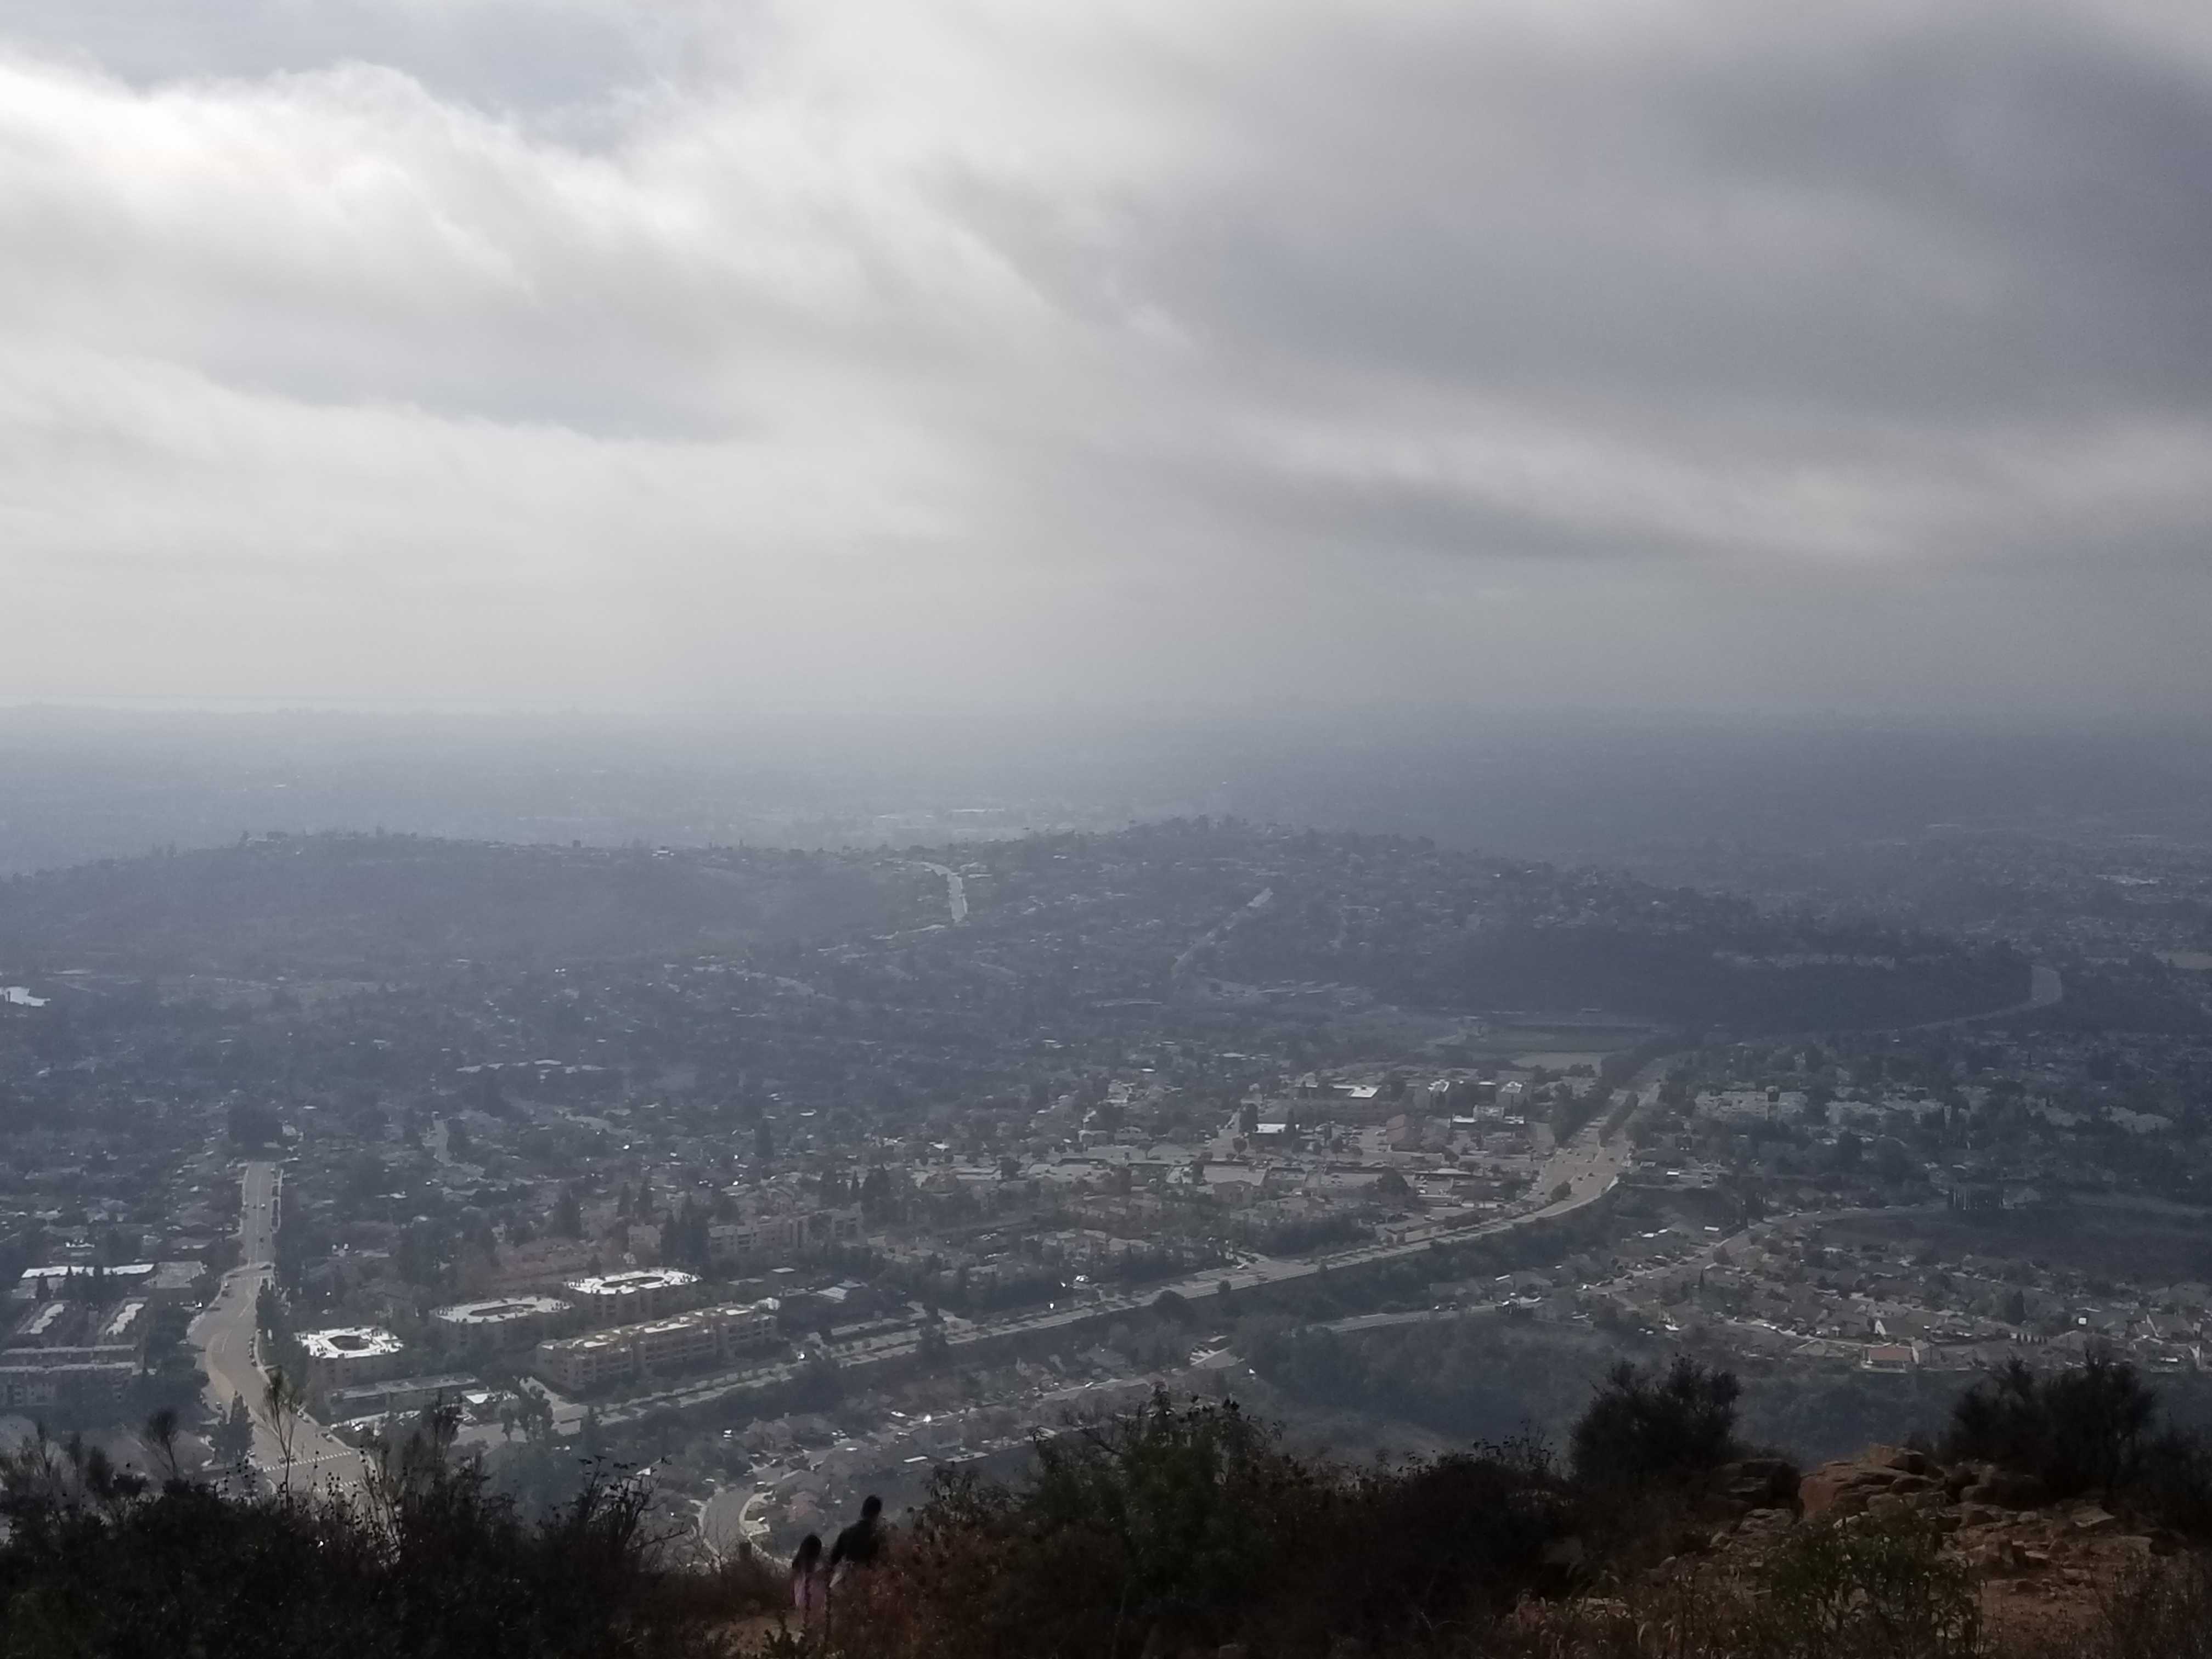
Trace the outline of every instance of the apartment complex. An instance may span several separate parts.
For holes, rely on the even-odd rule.
[[[647,1319],[675,1310],[696,1297],[699,1282],[696,1274],[673,1268],[650,1268],[587,1277],[568,1281],[564,1288],[574,1302],[593,1322]]]
[[[120,1406],[138,1369],[137,1348],[131,1345],[9,1349],[0,1352],[0,1408],[17,1413],[46,1408],[88,1408],[97,1406]]]
[[[745,1351],[772,1343],[777,1337],[774,1303],[713,1306],[655,1321],[617,1327],[538,1345],[533,1368],[545,1381],[567,1393],[586,1392],[652,1373],[688,1370],[731,1360]]]
[[[718,1262],[759,1262],[786,1260],[806,1251],[834,1245],[859,1243],[863,1237],[861,1212],[858,1206],[759,1214],[746,1219],[715,1224],[708,1229],[712,1255]]]
[[[325,1389],[358,1385],[396,1375],[404,1364],[404,1343],[392,1333],[378,1327],[335,1328],[301,1334],[297,1340],[305,1355],[309,1385]]]
[[[520,1295],[436,1308],[431,1317],[466,1345],[483,1351],[528,1345],[551,1335],[575,1310],[574,1304],[553,1296]]]

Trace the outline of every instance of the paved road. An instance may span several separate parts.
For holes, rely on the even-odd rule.
[[[1422,1237],[1405,1243],[1368,1244],[1315,1258],[1252,1256],[1231,1265],[1205,1269],[1183,1279],[994,1320],[947,1322],[946,1346],[954,1350],[996,1337],[1049,1329],[1147,1306],[1171,1291],[1201,1305],[1226,1283],[1233,1291],[1308,1277],[1329,1270],[1424,1255],[1434,1243],[1452,1243],[1490,1236],[1575,1212],[1599,1200],[1615,1184],[1632,1156],[1627,1136],[1619,1134],[1611,1144],[1601,1142],[1602,1113],[1565,1146],[1555,1151],[1539,1172],[1535,1190],[1548,1194],[1565,1182],[1569,1195],[1528,1212]],[[631,1420],[656,1407],[694,1408],[766,1385],[791,1381],[803,1367],[795,1358],[779,1358],[742,1370],[700,1376],[648,1395],[633,1397],[605,1407],[602,1419],[611,1425]],[[833,1346],[831,1352],[849,1374],[870,1364],[909,1356],[919,1345],[919,1331]],[[1638,1074],[1636,1086],[1649,1087],[1663,1071],[1663,1058]]]
[[[1263,889],[1252,898],[1197,939],[1175,959],[1170,970],[1170,983],[1179,985],[1183,983],[1190,971],[1192,963],[1202,951],[1223,939],[1240,924],[1267,908],[1273,900],[1273,890],[1272,886]]]
[[[2030,994],[2026,1000],[1998,1009],[1891,1029],[1900,1034],[1945,1029],[1989,1020],[2008,1018],[2052,1006],[2063,1000],[2063,978],[2055,968],[2039,963],[2032,968]]]
[[[281,1170],[272,1162],[247,1163],[241,1175],[240,1265],[226,1275],[216,1300],[194,1321],[191,1333],[208,1377],[207,1400],[217,1413],[228,1413],[234,1399],[243,1395],[254,1420],[253,1462],[270,1481],[283,1478],[283,1450],[264,1409],[266,1376],[261,1364],[255,1312],[258,1291],[273,1275],[281,1200]],[[291,1480],[295,1486],[319,1486],[333,1480],[348,1488],[360,1486],[363,1471],[359,1454],[304,1417],[295,1437]]]
[[[957,872],[945,866],[924,861],[919,866],[940,876],[945,881],[947,902],[951,921],[956,926],[964,924],[969,916],[969,904],[965,891],[963,878]]]

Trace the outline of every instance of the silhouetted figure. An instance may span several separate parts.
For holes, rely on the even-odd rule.
[[[881,1498],[872,1494],[864,1500],[860,1520],[840,1531],[830,1554],[830,1566],[834,1575],[842,1566],[857,1570],[873,1565],[881,1550]]]
[[[827,1583],[832,1589],[855,1573],[865,1571],[877,1561],[882,1547],[880,1517],[882,1504],[879,1498],[872,1494],[864,1500],[860,1520],[840,1531],[828,1557]],[[825,1595],[824,1641],[826,1646],[830,1635],[829,1599]]]
[[[805,1537],[791,1565],[793,1604],[803,1632],[821,1622],[825,1613],[830,1575],[823,1559],[823,1543],[818,1534],[811,1533]]]

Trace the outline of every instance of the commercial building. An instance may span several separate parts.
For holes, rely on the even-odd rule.
[[[0,1407],[16,1412],[46,1409],[76,1410],[120,1406],[138,1369],[137,1351],[134,1346],[102,1345],[93,1346],[10,1349],[0,1353]]]
[[[862,1217],[857,1206],[799,1212],[763,1214],[743,1220],[715,1224],[708,1228],[710,1251],[718,1261],[757,1262],[787,1259],[811,1249],[860,1243],[863,1237]]]
[[[334,1420],[346,1420],[386,1413],[414,1411],[438,1402],[458,1403],[469,1395],[483,1389],[482,1382],[472,1374],[453,1373],[436,1376],[398,1378],[331,1391],[325,1400],[329,1414]]]
[[[170,1302],[189,1298],[198,1291],[209,1274],[205,1264],[194,1260],[100,1266],[80,1262],[59,1263],[23,1269],[9,1293],[15,1300],[69,1299],[72,1291],[91,1291],[96,1299],[127,1296]]]
[[[569,1280],[565,1287],[574,1303],[594,1321],[645,1319],[674,1310],[695,1297],[698,1283],[696,1275],[677,1269],[655,1267]]]
[[[332,1390],[380,1380],[395,1375],[404,1364],[404,1344],[392,1333],[377,1327],[337,1328],[302,1334],[298,1340],[306,1357],[309,1385]]]
[[[653,1322],[620,1326],[574,1337],[540,1343],[535,1352],[534,1369],[546,1382],[566,1393],[586,1392],[653,1372],[676,1372],[731,1361],[745,1352],[772,1344],[777,1338],[775,1303],[710,1307]]]
[[[21,1273],[14,1294],[21,1300],[65,1298],[73,1288],[88,1288],[95,1284],[118,1296],[142,1291],[156,1273],[156,1264],[146,1262],[105,1266],[72,1262],[25,1268]]]
[[[574,1304],[552,1296],[525,1295],[440,1307],[430,1316],[466,1344],[485,1349],[526,1346],[544,1339],[576,1312]]]

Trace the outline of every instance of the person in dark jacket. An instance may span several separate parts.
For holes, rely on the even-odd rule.
[[[860,1521],[840,1530],[830,1553],[829,1564],[831,1572],[836,1575],[841,1568],[856,1571],[871,1565],[877,1560],[882,1547],[880,1516],[883,1505],[879,1498],[872,1494],[864,1500]]]
[[[827,1582],[833,1590],[857,1572],[866,1571],[877,1561],[882,1550],[881,1499],[872,1494],[864,1500],[860,1521],[840,1530],[828,1557]],[[830,1607],[826,1600],[823,1641],[828,1645],[830,1633]]]

